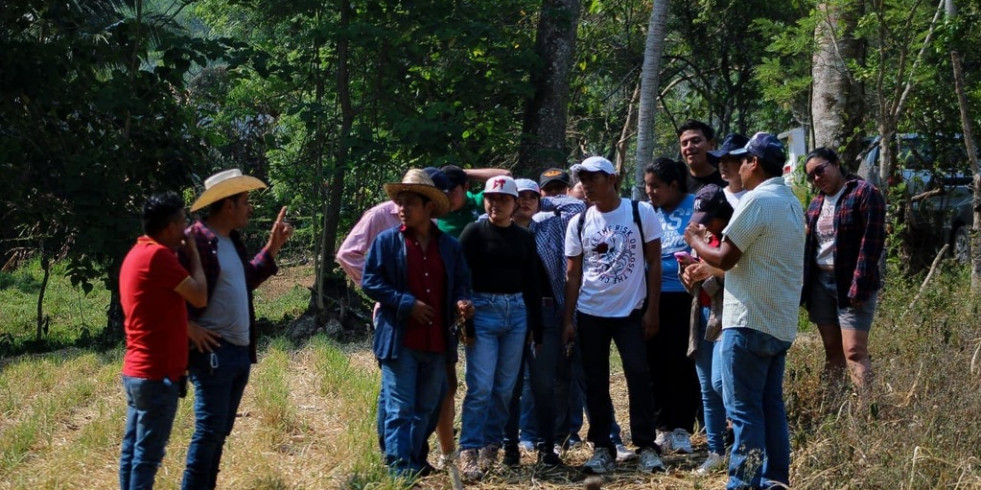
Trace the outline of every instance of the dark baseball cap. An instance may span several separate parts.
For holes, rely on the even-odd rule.
[[[728,156],[731,152],[745,147],[749,140],[746,136],[736,133],[730,133],[725,138],[720,148],[716,150],[707,152],[710,155],[718,159]]]
[[[423,169],[430,177],[437,188],[445,192],[449,192],[453,190],[455,186],[443,171],[434,167],[427,167]]]
[[[694,212],[691,218],[691,221],[698,224],[707,225],[713,218],[718,218],[728,221],[733,213],[733,209],[725,195],[723,189],[713,184],[708,184],[700,189],[696,194],[694,204]]]
[[[441,170],[449,180],[453,188],[464,185],[470,180],[463,169],[455,165],[446,165],[441,168]]]
[[[560,182],[566,186],[570,186],[570,176],[564,169],[558,168],[549,168],[540,174],[538,185],[543,188],[553,182]]]
[[[743,148],[729,152],[729,154],[735,156],[750,155],[756,157],[769,164],[782,166],[786,159],[783,145],[776,136],[769,133],[762,132],[758,132],[751,138]]]

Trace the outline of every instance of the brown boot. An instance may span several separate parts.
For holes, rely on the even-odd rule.
[[[479,450],[478,464],[480,469],[485,472],[489,471],[497,461],[499,449],[501,448],[495,444],[490,444]]]
[[[468,482],[472,482],[480,480],[483,476],[483,472],[478,463],[478,451],[475,449],[467,449],[460,452],[459,457],[459,466],[463,479]]]

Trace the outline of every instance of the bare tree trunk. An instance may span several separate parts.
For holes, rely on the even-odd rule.
[[[861,41],[855,37],[854,33],[861,8],[861,0],[846,4],[839,2],[828,2],[817,5],[821,16],[815,28],[815,40],[816,48],[812,61],[813,96],[811,102],[811,116],[815,147],[824,146],[839,150],[842,162],[853,162],[861,150],[862,141],[855,131],[861,124],[864,113],[864,87],[850,72],[846,60],[861,60],[863,50]]]
[[[580,0],[543,0],[536,38],[536,51],[542,63],[541,69],[532,72],[532,82],[535,88],[534,95],[526,107],[523,128],[524,142],[520,145],[517,172],[532,176],[546,167],[566,167],[566,129],[569,76],[574,59],[578,22],[580,14]]]
[[[50,278],[51,263],[51,259],[45,255],[43,247],[41,253],[41,265],[43,272],[43,276],[37,301],[36,308],[36,341],[40,342],[45,334],[48,332],[48,320],[43,313],[43,304],[47,286]]]
[[[659,80],[660,64],[664,49],[668,8],[667,0],[654,0],[645,45],[645,51],[641,77],[641,88],[638,113],[638,127],[635,176],[635,185],[633,190],[632,197],[637,200],[645,200],[644,177],[644,170],[653,161],[653,149],[654,127]]]
[[[324,220],[320,243],[320,266],[316,276],[318,296],[333,294],[341,295],[346,285],[341,280],[328,291],[328,272],[333,266],[336,247],[337,232],[343,196],[345,169],[348,164],[349,144],[348,140],[353,126],[355,115],[350,96],[350,78],[348,62],[350,45],[347,30],[350,23],[351,7],[350,0],[343,0],[340,4],[340,24],[338,28],[340,32],[337,38],[337,88],[341,114],[341,127],[336,139],[333,169],[324,206]],[[317,317],[322,320],[327,316],[323,308],[318,308]],[[323,305],[322,298],[318,298],[318,306]]]
[[[971,291],[976,294],[981,290],[981,169],[979,169],[971,119],[968,113],[968,103],[965,93],[965,84],[960,54],[958,50],[952,50],[951,56],[955,87],[958,102],[963,134],[963,139],[969,159],[973,176],[973,224],[971,236]],[[947,19],[951,21],[956,17],[956,8],[953,0],[946,0],[945,7]]]

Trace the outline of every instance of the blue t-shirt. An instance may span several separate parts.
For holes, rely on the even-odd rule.
[[[692,249],[684,240],[684,230],[688,225],[694,211],[694,204],[695,196],[688,193],[673,211],[667,213],[661,208],[654,208],[663,227],[662,246],[662,292],[687,292],[679,278],[679,264],[673,253],[684,251],[689,253]]]

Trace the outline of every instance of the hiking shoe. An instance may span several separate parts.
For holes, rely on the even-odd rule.
[[[706,460],[699,468],[695,470],[695,475],[705,476],[715,472],[725,467],[725,461],[723,456],[717,453],[710,451]]]
[[[481,470],[485,472],[489,470],[497,461],[498,453],[500,448],[495,444],[488,444],[488,445],[480,449],[478,459],[478,465]]]
[[[689,432],[682,428],[676,428],[671,434],[671,445],[674,451],[678,453],[691,454],[692,450],[690,439],[691,436]]]
[[[616,462],[620,463],[632,460],[637,457],[637,453],[629,448],[622,444],[616,444]]]
[[[504,449],[503,464],[507,466],[518,466],[520,463],[520,452],[517,444],[505,444]]]
[[[584,470],[590,473],[597,474],[603,474],[613,471],[616,467],[616,462],[608,449],[603,447],[594,448],[594,452],[592,456],[584,465]]]
[[[463,479],[469,482],[473,482],[479,480],[483,477],[483,472],[480,468],[478,462],[478,451],[475,449],[468,449],[460,452],[459,463],[459,468],[462,475]]]
[[[645,448],[640,452],[639,459],[639,466],[642,471],[649,472],[662,472],[666,471],[666,467],[659,456],[656,450],[652,448]]]
[[[666,453],[672,451],[672,437],[673,433],[669,431],[665,431],[657,430],[656,435],[655,443],[659,448],[662,453]]]

